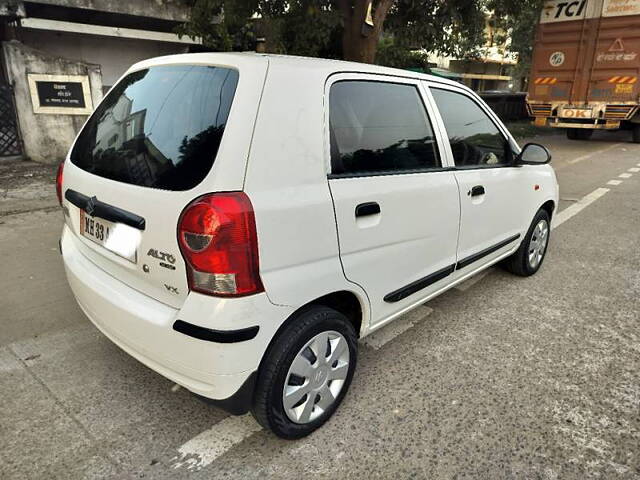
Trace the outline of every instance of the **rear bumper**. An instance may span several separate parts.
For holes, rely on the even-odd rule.
[[[572,104],[564,102],[549,102],[533,100],[530,97],[527,101],[527,109],[536,126],[548,126],[556,128],[612,130],[619,129],[622,123],[635,117],[640,107],[636,102],[600,102],[592,101],[582,104]],[[586,113],[577,114],[586,111]]]
[[[563,121],[563,119],[555,117],[534,117],[533,122],[535,126],[543,127],[548,126],[554,128],[563,128],[599,130],[615,130],[621,128],[621,121],[617,120],[588,120],[580,123],[576,122]]]
[[[621,121],[607,121],[603,123],[568,123],[564,122],[560,119],[554,122],[550,122],[549,125],[553,128],[564,128],[585,129],[610,130],[614,130],[619,129],[621,125]]]
[[[252,374],[257,371],[261,360],[276,330],[288,315],[288,309],[271,304],[265,294],[235,299],[223,299],[191,293],[180,310],[173,308],[135,290],[97,267],[76,248],[74,235],[65,225],[60,243],[68,282],[80,307],[93,324],[107,337],[126,352],[153,370],[198,395],[211,400],[233,413],[243,413],[249,405],[238,405],[251,397],[253,387]],[[214,332],[242,331],[259,323],[259,329],[252,338],[229,343],[220,343],[187,335],[173,329],[177,319]]]

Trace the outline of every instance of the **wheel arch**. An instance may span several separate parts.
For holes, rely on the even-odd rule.
[[[368,314],[366,300],[358,296],[355,292],[347,290],[339,290],[321,296],[309,301],[295,310],[283,321],[270,340],[263,354],[257,372],[261,371],[265,360],[269,354],[277,340],[284,330],[295,321],[303,313],[307,310],[315,306],[323,306],[334,309],[345,315],[353,325],[358,338],[360,337],[365,316]]]
[[[355,292],[347,290],[340,290],[329,293],[308,301],[300,306],[290,314],[280,326],[274,335],[271,343],[291,322],[295,321],[296,317],[309,308],[315,306],[323,306],[334,309],[347,317],[354,327],[359,338],[360,336],[364,322],[364,318],[367,312],[365,300],[358,296]]]
[[[358,337],[360,337],[363,323],[364,311],[363,304],[358,296],[353,292],[345,290],[341,290],[327,294],[312,301],[304,305],[301,309],[312,305],[324,306],[331,308],[345,315],[353,325]]]
[[[551,221],[553,219],[554,211],[555,213],[556,204],[554,200],[547,200],[546,202],[541,205],[540,209],[541,209],[545,210],[548,214]]]
[[[354,327],[354,328],[359,339],[361,334],[365,316],[367,311],[365,301],[352,291],[344,290],[329,293],[309,301],[302,305],[291,313],[282,323],[278,328],[272,337],[263,355],[263,359],[281,333],[303,312],[314,306],[323,306],[334,309],[346,316]]]

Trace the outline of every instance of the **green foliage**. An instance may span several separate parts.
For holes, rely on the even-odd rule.
[[[489,0],[488,7],[495,12],[496,26],[504,31],[505,35],[509,35],[511,42],[510,50],[518,55],[518,64],[514,69],[513,76],[523,76],[527,74],[531,65],[535,33],[536,28],[544,2],[544,0]]]
[[[461,58],[475,56],[479,48],[484,42],[485,13],[483,11],[484,0],[396,0],[385,22],[385,30],[393,35],[397,44],[415,49],[423,49],[429,52]]]
[[[202,38],[205,46],[214,50],[252,50],[256,38],[265,36],[267,52],[335,58],[342,58],[343,41],[361,41],[358,35],[345,40],[342,34],[345,29],[351,27],[347,22],[355,22],[355,30],[359,32],[364,19],[344,12],[362,11],[365,0],[182,0],[192,7],[190,21],[178,29],[179,34]],[[512,32],[512,50],[520,54],[525,66],[531,57],[533,32],[543,0],[373,0],[374,18],[379,10],[390,6],[383,25],[376,25],[373,42],[384,31],[376,59],[377,63],[405,68],[419,68],[427,62],[423,54],[412,52],[421,50],[461,58],[477,56],[485,41],[485,17],[488,10],[495,10],[497,27]],[[212,19],[223,20],[216,23]]]
[[[428,63],[427,54],[419,51],[413,51],[404,46],[398,44],[391,38],[383,38],[378,45],[376,60],[377,64],[396,68],[427,71],[428,67]]]
[[[285,13],[278,16],[275,21],[280,22],[280,34],[282,53],[318,57],[339,57],[339,42],[335,41],[341,27],[341,19],[339,13],[328,5],[318,5],[324,2],[311,1],[305,1],[291,2],[289,10]],[[265,21],[273,21],[266,17]]]
[[[310,0],[287,1],[283,0],[183,0],[192,9],[189,22],[177,28],[177,34],[194,38],[201,38],[205,47],[216,51],[247,50],[252,49],[258,37],[266,37],[268,52],[298,55],[340,57],[339,37],[341,22],[339,14],[330,1]]]
[[[194,38],[201,38],[205,46],[217,51],[247,50],[253,39],[253,34],[249,20],[259,7],[259,0],[182,0],[191,8],[190,21],[178,27],[176,31],[179,35]]]

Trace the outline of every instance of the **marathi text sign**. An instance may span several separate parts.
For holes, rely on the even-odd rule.
[[[60,82],[36,81],[36,85],[40,107],[47,107],[80,108],[85,108],[84,94],[83,91],[83,86],[81,82]]]
[[[28,74],[28,80],[34,113],[42,114],[89,115],[93,110],[88,76],[79,75]]]
[[[640,0],[605,0],[602,16],[607,17],[633,15],[640,15]]]

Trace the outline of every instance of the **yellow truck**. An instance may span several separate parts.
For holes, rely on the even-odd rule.
[[[590,138],[594,130],[632,130],[633,142],[640,143],[640,0],[550,0],[545,2],[536,34],[532,67],[527,100],[527,108],[536,125],[566,129],[568,139],[585,140]]]

